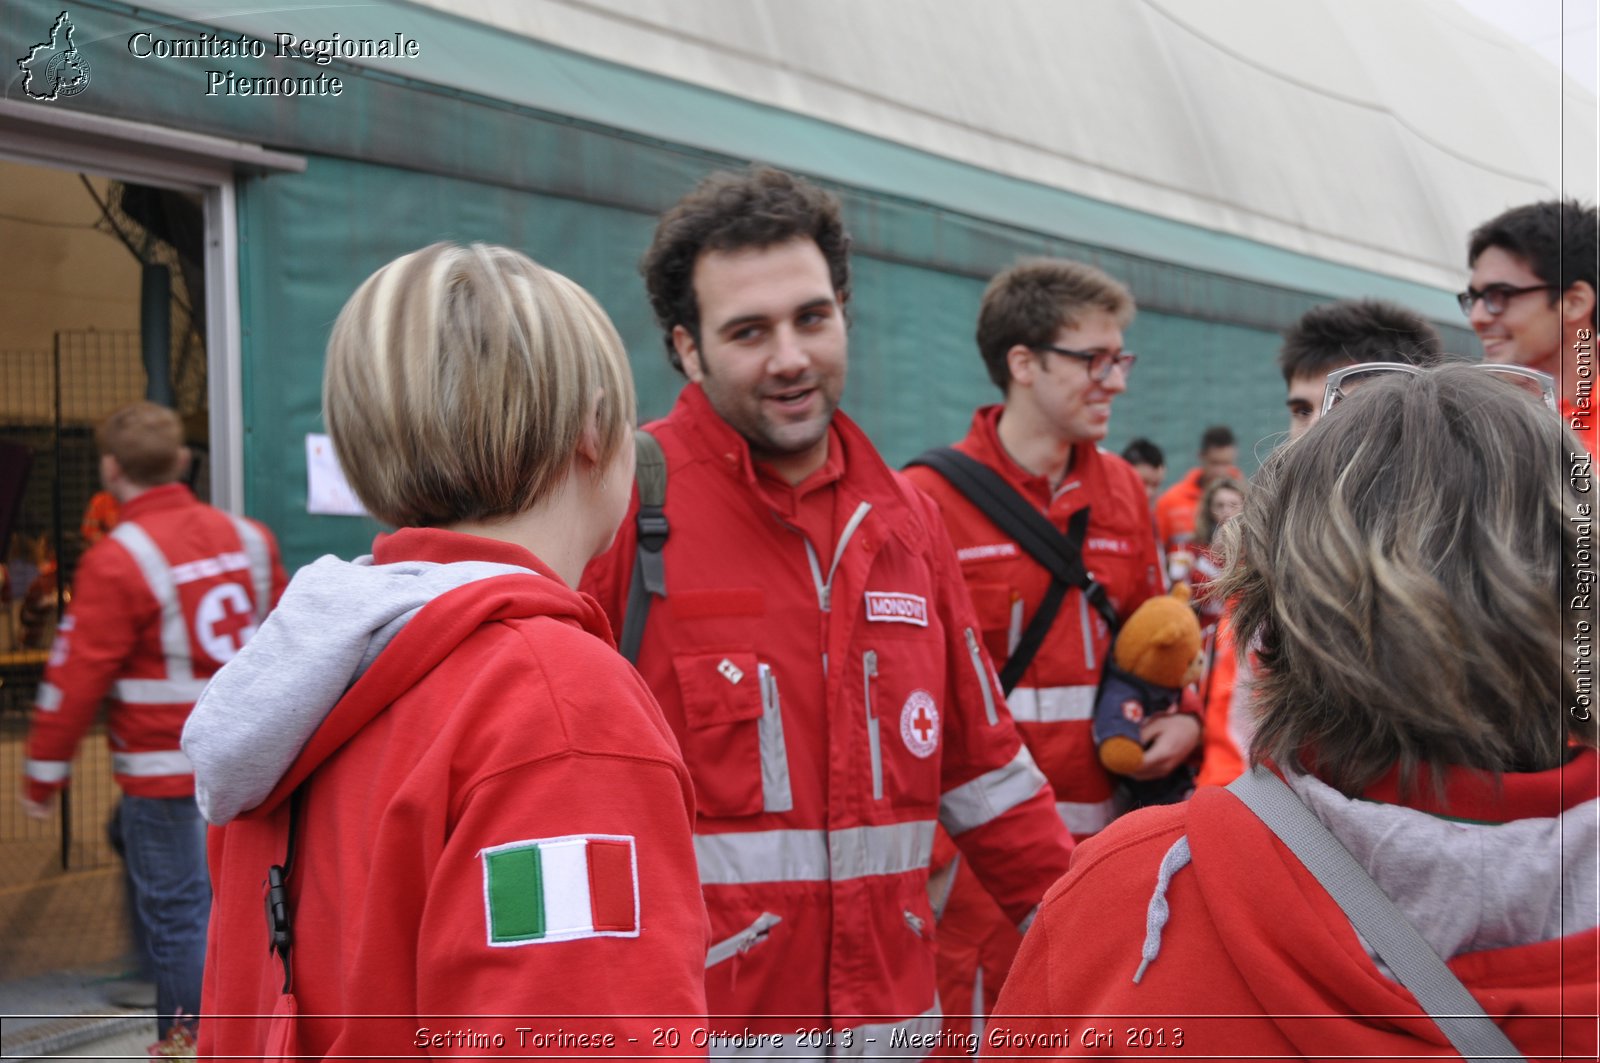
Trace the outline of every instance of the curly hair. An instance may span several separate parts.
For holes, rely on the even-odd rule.
[[[683,368],[672,338],[674,328],[681,325],[700,343],[700,314],[693,283],[695,265],[702,252],[768,247],[801,237],[814,240],[828,265],[831,282],[842,305],[848,301],[850,236],[844,228],[839,201],[833,194],[798,176],[769,167],[754,166],[743,172],[716,171],[701,180],[691,192],[661,216],[651,244],[640,264],[652,309],[663,334],[670,363],[682,373]]]
[[[1575,717],[1578,618],[1553,591],[1591,547],[1580,539],[1581,494],[1564,474],[1567,456],[1582,449],[1560,421],[1534,400],[1471,366],[1444,366],[1416,376],[1394,374],[1365,385],[1300,439],[1277,450],[1258,471],[1243,513],[1218,533],[1228,565],[1215,593],[1233,604],[1237,645],[1258,650],[1252,758],[1308,768],[1349,796],[1359,792],[1398,767],[1402,789],[1414,792],[1424,767],[1441,788],[1441,767],[1462,766],[1493,772],[1546,770],[1561,764],[1570,737],[1593,744],[1596,720]]]

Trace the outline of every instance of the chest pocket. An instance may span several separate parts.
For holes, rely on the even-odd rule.
[[[863,772],[873,804],[925,808],[938,801],[940,770],[945,739],[947,684],[944,670],[942,641],[934,637],[912,638],[881,637],[870,640],[857,660],[862,701],[861,723],[865,729]]]
[[[778,686],[773,670],[752,652],[678,654],[673,661],[685,710],[684,754],[694,779],[698,809],[709,816],[740,816],[793,810],[793,802]]]

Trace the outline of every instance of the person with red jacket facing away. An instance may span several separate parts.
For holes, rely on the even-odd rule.
[[[627,506],[633,470],[634,387],[620,339],[598,304],[576,284],[506,247],[437,244],[390,262],[366,281],[341,311],[328,346],[323,412],[336,454],[363,506],[396,529],[352,564],[327,556],[300,571],[257,639],[212,681],[184,732],[201,805],[213,825],[209,855],[215,890],[200,1056],[222,1058],[378,1058],[467,1054],[705,1054],[692,1035],[703,1026],[706,925],[692,847],[693,793],[680,753],[649,691],[615,651],[605,614],[574,587],[586,561],[608,545]]]
[[[1483,345],[1485,362],[1520,365],[1547,373],[1556,380],[1560,415],[1592,457],[1600,446],[1600,431],[1592,388],[1596,363],[1595,332],[1600,303],[1597,299],[1597,240],[1600,230],[1595,207],[1569,199],[1544,201],[1511,208],[1475,229],[1469,239],[1468,265],[1471,271],[1467,289],[1458,296],[1463,311]]]
[[[115,777],[122,791],[112,830],[121,838],[135,935],[156,986],[158,1032],[163,1041],[190,1037],[200,1010],[206,927],[211,895],[205,868],[204,825],[196,805],[193,767],[179,746],[180,733],[206,681],[252,637],[286,583],[274,538],[262,524],[202,504],[182,481],[191,461],[176,412],[146,401],[114,410],[96,429],[102,483],[122,509],[118,525],[83,555],[74,577],[72,604],[60,625],[38,693],[27,749],[23,806],[32,817],[47,817],[54,794],[68,783],[73,753],[109,695],[107,731]]]
[[[927,870],[937,822],[944,825],[1014,924],[1026,924],[1037,900],[1068,864],[1070,839],[1054,812],[1053,796],[1006,712],[948,539],[933,503],[888,467],[856,424],[838,410],[847,368],[848,240],[835,196],[790,174],[759,168],[711,175],[662,217],[642,268],[672,363],[690,379],[669,416],[649,426],[666,458],[664,594],[652,600],[637,662],[683,747],[698,797],[695,845],[714,941],[704,971],[714,1039],[730,1053],[920,1054],[931,1050],[940,1030]],[[622,626],[640,532],[630,519],[611,550],[590,564],[583,583]]]
[[[1300,439],[1319,419],[1329,373],[1357,364],[1388,362],[1428,367],[1441,363],[1444,349],[1437,331],[1421,315],[1399,304],[1377,299],[1340,300],[1311,308],[1285,332],[1278,361],[1285,383],[1289,442]],[[1197,784],[1226,785],[1243,771],[1253,724],[1248,710],[1253,666],[1249,648],[1237,646],[1225,611],[1216,633],[1210,667],[1202,684],[1205,708],[1204,751]]]
[[[977,326],[978,351],[1004,402],[980,407],[957,451],[984,464],[1063,533],[1087,512],[1080,553],[1119,619],[1164,590],[1144,485],[1129,463],[1097,446],[1108,432],[1113,402],[1127,387],[1135,356],[1123,349],[1123,331],[1135,314],[1128,288],[1093,266],[1064,260],[1030,258],[996,275],[983,295]],[[1053,788],[1058,816],[1076,839],[1092,836],[1116,816],[1115,780],[1099,762],[1090,724],[1113,632],[1083,590],[1069,588],[1039,647],[1006,699],[1017,728]],[[939,473],[916,464],[906,474],[936,501],[955,545],[985,645],[996,661],[1007,663],[1053,582],[1048,571]],[[948,896],[939,923],[940,995],[950,1015],[949,1040],[982,1028],[982,1016],[991,1010],[1021,938],[953,848],[941,845],[935,855],[936,881]],[[1139,779],[1166,776],[1193,752],[1201,732],[1196,714],[1157,717],[1145,724],[1146,760]]]
[[[1185,804],[1134,812],[1079,848],[1071,872],[1053,888],[1003,990],[986,1056],[1077,1056],[1169,1052],[1197,1058],[1595,1058],[1600,945],[1595,869],[1600,841],[1600,773],[1593,708],[1581,666],[1587,616],[1554,591],[1585,555],[1593,490],[1566,475],[1574,438],[1538,399],[1475,365],[1375,375],[1261,467],[1243,513],[1222,532],[1230,566],[1222,581],[1240,642],[1257,645],[1252,770],[1227,788],[1203,787]]]

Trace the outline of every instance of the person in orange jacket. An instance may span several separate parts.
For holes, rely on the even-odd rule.
[[[1467,289],[1458,295],[1463,311],[1482,342],[1485,362],[1517,364],[1546,372],[1558,381],[1558,403],[1563,419],[1593,457],[1600,446],[1600,434],[1591,387],[1596,374],[1597,270],[1597,208],[1570,199],[1544,201],[1512,208],[1476,228],[1469,238],[1468,263],[1471,273]]]
[[[1238,445],[1232,429],[1225,425],[1212,425],[1201,436],[1198,454],[1199,464],[1159,496],[1155,505],[1155,516],[1159,541],[1169,565],[1168,577],[1174,582],[1185,582],[1192,562],[1190,546],[1194,536],[1196,514],[1204,491],[1217,477],[1228,476],[1238,479],[1243,476],[1237,467]]]
[[[1355,882],[1364,873],[1422,939],[1408,957],[1433,951],[1515,1049],[1530,1058],[1595,1058],[1600,946],[1595,888],[1600,801],[1595,719],[1578,662],[1586,621],[1552,590],[1580,563],[1592,490],[1566,475],[1575,438],[1535,400],[1468,365],[1372,379],[1307,434],[1265,461],[1244,512],[1224,532],[1232,567],[1224,580],[1240,641],[1260,645],[1253,763],[1305,814],[1352,858]],[[1131,814],[1079,848],[1071,872],[1053,888],[1002,992],[986,1056],[1095,1056],[1160,1052],[1203,1058],[1412,1058],[1463,1054],[1435,1017],[1467,1010],[1455,1000],[1430,1014],[1404,985],[1386,935],[1359,934],[1327,887],[1234,791],[1205,786],[1187,803]]]
[[[107,729],[113,772],[123,793],[111,826],[124,857],[135,935],[156,988],[158,1034],[187,1038],[200,1012],[206,926],[212,897],[205,870],[204,825],[195,802],[193,766],[178,745],[181,731],[204,684],[255,634],[286,583],[275,540],[263,524],[202,504],[181,481],[190,460],[178,414],[154,403],[138,401],[112,412],[96,429],[101,480],[122,508],[115,530],[84,553],[75,574],[71,605],[61,621],[36,698],[25,769],[24,808],[35,817],[47,816],[55,794],[69,783],[73,753],[110,695]]]
[[[596,302],[576,284],[505,247],[436,244],[388,263],[358,288],[333,326],[324,385],[324,416],[340,464],[366,510],[398,531],[377,536],[372,555],[348,562],[327,556],[299,571],[267,626],[208,686],[183,734],[201,805],[213,825],[208,854],[216,888],[199,1055],[219,1058],[382,1058],[448,1055],[703,1055],[705,923],[691,832],[694,796],[679,750],[650,692],[615,651],[605,614],[575,587],[585,561],[608,545],[627,506],[633,468],[634,389],[621,340]]]
[[[980,407],[957,451],[987,466],[1061,532],[1087,513],[1081,556],[1120,619],[1164,590],[1143,482],[1127,462],[1097,445],[1108,433],[1113,404],[1130,382],[1134,356],[1123,349],[1123,330],[1133,318],[1135,302],[1125,286],[1093,266],[1065,260],[1029,258],[991,279],[980,306],[976,338],[983,363],[1004,402]],[[1093,836],[1116,816],[1115,779],[1100,763],[1091,730],[1092,714],[1113,632],[1082,590],[1072,587],[1006,700],[1018,729],[1054,789],[1057,813],[1076,839]],[[1008,662],[1052,584],[1049,572],[939,473],[916,464],[906,474],[937,502],[955,545],[987,647],[997,662]],[[939,925],[940,994],[949,1014],[947,1042],[983,1029],[983,1018],[993,1007],[1021,937],[950,846],[935,850],[935,878],[945,899]],[[1146,763],[1138,778],[1162,778],[1190,756],[1200,735],[1192,697],[1188,712],[1154,718],[1145,727]]]
[[[690,379],[669,416],[648,426],[666,457],[664,593],[650,604],[637,662],[684,750],[696,791],[695,847],[714,934],[704,973],[714,1039],[732,1051],[833,1054],[929,1052],[941,1029],[928,866],[937,823],[943,825],[1015,925],[1025,925],[1038,898],[1067,867],[1071,840],[1055,812],[1053,796],[1008,715],[945,529],[932,502],[886,465],[864,433],[838,409],[847,369],[848,238],[836,197],[789,173],[756,168],[710,175],[662,217],[641,268],[672,364]],[[609,552],[592,562],[583,581],[620,629],[625,628],[640,529],[629,519]]]

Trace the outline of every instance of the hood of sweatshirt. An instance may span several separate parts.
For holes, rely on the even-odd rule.
[[[484,623],[530,616],[556,616],[610,641],[609,625],[595,601],[569,588],[528,551],[506,543],[434,529],[409,529],[377,538],[373,554],[348,562],[327,555],[297,572],[274,610],[247,645],[214,676],[201,695],[184,728],[182,746],[194,766],[197,803],[208,821],[221,826],[243,812],[284,799],[296,784]]]
[[[1499,787],[1474,773],[1452,773],[1450,814],[1392,803],[1393,787],[1385,786],[1354,800],[1308,774],[1286,774],[1291,789],[1344,846],[1443,959],[1534,946],[1595,928],[1599,915],[1594,904],[1600,848],[1600,799],[1591,797],[1598,764],[1594,750],[1585,750],[1562,768],[1546,772],[1503,776]],[[1182,920],[1182,912],[1168,907],[1167,894],[1175,875],[1193,874],[1241,969],[1250,973],[1264,1001],[1280,994],[1273,984],[1286,975],[1273,965],[1288,963],[1302,980],[1319,971],[1333,997],[1336,983],[1352,984],[1323,940],[1306,937],[1295,913],[1310,910],[1287,878],[1264,875],[1261,869],[1278,861],[1270,854],[1271,836],[1244,827],[1259,822],[1230,795],[1212,790],[1190,802],[1187,833],[1169,848],[1151,888],[1139,977],[1160,960],[1162,931]],[[1363,939],[1369,956],[1386,975],[1387,969]],[[1549,960],[1522,953],[1530,968]],[[1236,912],[1241,895],[1258,900]],[[1277,920],[1258,919],[1262,910],[1278,912]]]

